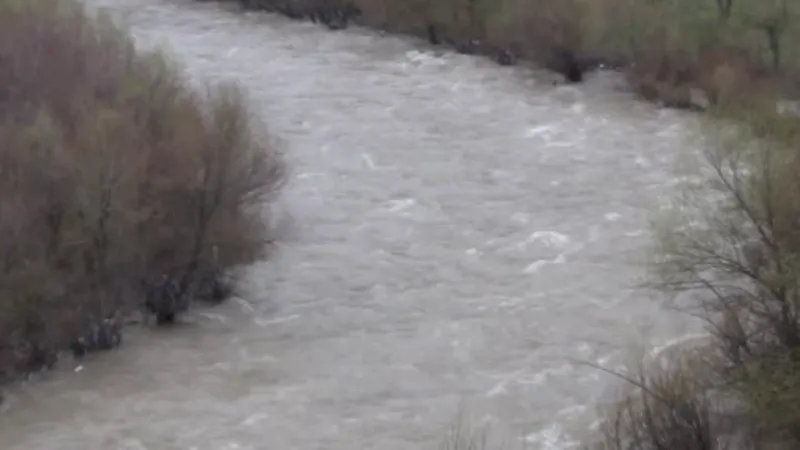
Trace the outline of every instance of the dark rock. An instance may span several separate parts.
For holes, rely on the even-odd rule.
[[[297,20],[297,19],[301,19],[304,17],[303,13],[298,10],[293,6],[288,3],[277,7],[277,11],[289,18]]]
[[[357,18],[362,16],[363,15],[363,11],[352,3],[348,3],[345,7],[345,12],[349,18]]]
[[[328,4],[318,7],[309,7],[297,6],[293,0],[239,0],[240,5],[245,9],[254,10],[260,10],[274,13],[278,13],[295,20],[308,19],[315,23],[321,23],[333,30],[337,30],[347,28],[351,20],[362,15],[361,9],[351,3],[340,3],[338,2],[334,5]]]
[[[270,1],[264,0],[239,0],[239,4],[243,9],[250,10],[259,10],[271,12],[275,12],[275,8]]]
[[[31,361],[32,369],[39,370],[52,370],[56,364],[58,359],[56,351],[49,349],[42,349],[36,348],[34,353],[31,356]]]
[[[347,28],[349,22],[350,16],[346,9],[338,8],[322,8],[317,12],[317,16],[320,22],[327,26],[330,30],[338,30]]]
[[[545,65],[548,68],[563,75],[567,83],[577,83],[583,81],[585,73],[598,69],[621,70],[626,67],[624,61],[583,54],[579,55],[572,51],[560,49],[553,52]]]
[[[44,348],[37,344],[33,344],[28,351],[28,356],[21,371],[30,375],[33,374],[50,370],[54,368],[57,362],[58,357],[56,351],[52,349]]]
[[[339,30],[346,29],[349,24],[349,18],[340,11],[336,11],[331,15],[331,19],[325,24],[329,29],[334,30]]]
[[[89,329],[86,333],[71,343],[70,348],[74,357],[81,358],[87,354],[99,351],[110,350],[119,346],[122,342],[122,329],[123,323],[121,319],[117,317],[113,317],[104,319],[98,323],[92,323]]]
[[[427,29],[427,34],[428,42],[432,45],[439,45],[440,43],[440,39],[439,39],[436,27],[432,24],[428,24]]]
[[[196,284],[195,293],[196,299],[202,301],[209,303],[216,304],[220,303],[229,297],[234,293],[233,287],[229,280],[226,280],[221,272],[216,270],[206,270],[199,276]]]
[[[570,66],[564,74],[567,81],[574,83],[578,83],[583,81],[583,70],[576,66]]]
[[[506,49],[507,50],[503,50],[496,55],[496,60],[500,65],[507,66],[515,65],[518,61],[518,58],[516,54],[510,50]]]
[[[462,42],[456,42],[454,46],[457,52],[470,55],[477,53],[481,45],[481,41],[476,39],[472,39]]]
[[[175,322],[177,313],[183,312],[188,309],[190,301],[189,297],[181,287],[180,282],[177,278],[162,274],[145,281],[145,299],[144,306],[146,311],[156,317],[157,324],[162,325],[171,324]]]
[[[156,323],[159,325],[170,325],[176,323],[176,312],[172,311],[160,311],[155,313],[156,315]]]
[[[88,352],[87,344],[84,338],[82,337],[77,339],[70,344],[70,348],[74,357],[77,358],[81,358],[85,356]]]
[[[569,50],[560,49],[553,52],[550,58],[546,63],[546,67],[563,75],[566,81],[572,83],[577,83],[583,81],[583,75],[586,68],[583,62],[579,60],[575,53]]]

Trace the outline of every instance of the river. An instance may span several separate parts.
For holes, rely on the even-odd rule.
[[[697,149],[690,131],[696,117],[637,101],[614,74],[600,73],[578,86],[553,86],[553,75],[527,68],[500,67],[488,60],[432,49],[415,40],[358,29],[337,32],[265,14],[239,12],[228,6],[188,0],[89,0],[130,26],[140,46],[167,45],[195,80],[233,80],[245,87],[255,107],[287,152],[293,173],[281,206],[285,235],[275,259],[246,269],[243,284],[244,298],[211,310],[194,312],[176,329],[133,333],[120,351],[99,355],[77,367],[66,362],[57,374],[12,389],[0,422],[4,450],[168,449],[382,450],[435,449],[445,432],[459,417],[513,443],[524,439],[531,449],[571,449],[596,419],[594,407],[613,380],[593,369],[569,362],[573,358],[607,364],[620,362],[634,345],[654,347],[697,330],[685,316],[669,311],[656,296],[636,287],[644,273],[641,261],[649,241],[648,216],[674,188],[676,159]]]

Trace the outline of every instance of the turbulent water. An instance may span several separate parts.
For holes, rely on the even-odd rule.
[[[130,26],[140,46],[167,45],[196,80],[232,80],[246,87],[254,106],[288,153],[293,173],[284,200],[286,237],[275,260],[247,269],[244,298],[214,310],[196,313],[176,329],[136,333],[122,349],[14,389],[0,419],[0,436],[5,450],[167,449],[369,449],[392,450],[436,448],[448,426],[461,418],[474,426],[487,426],[506,441],[525,440],[532,449],[569,449],[595,421],[594,407],[612,380],[593,369],[570,361],[617,362],[635,345],[655,347],[695,331],[686,318],[663,307],[659,299],[635,287],[644,274],[641,261],[650,238],[646,219],[672,189],[674,162],[681,153],[693,152],[690,116],[636,101],[613,74],[597,74],[583,85],[554,87],[549,75],[528,69],[499,67],[489,61],[428,48],[418,42],[357,29],[337,32],[264,14],[244,14],[226,6],[182,0],[90,0]]]

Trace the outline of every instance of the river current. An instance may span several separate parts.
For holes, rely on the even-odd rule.
[[[339,32],[266,14],[242,13],[227,5],[187,0],[88,0],[91,8],[103,8],[131,29],[140,47],[166,46],[196,81],[238,81],[287,153],[292,177],[276,214],[284,236],[274,259],[245,269],[241,298],[215,309],[195,311],[176,329],[132,333],[121,350],[92,358],[81,366],[64,364],[58,373],[13,389],[0,420],[4,450],[171,449],[378,450],[435,449],[455,420],[490,429],[495,438],[541,450],[571,449],[596,420],[595,406],[615,379],[571,360],[616,365],[636,346],[655,348],[697,331],[684,315],[670,311],[657,296],[637,287],[644,274],[642,262],[651,239],[647,218],[674,191],[676,162],[682,154],[696,152],[692,116],[635,100],[618,75],[598,72],[582,85],[554,86],[552,74],[523,67],[500,67],[488,60],[433,49],[416,40],[355,28]]]

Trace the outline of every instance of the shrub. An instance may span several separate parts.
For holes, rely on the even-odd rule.
[[[628,375],[618,374],[629,383],[617,402],[606,411],[606,419],[601,428],[601,438],[593,447],[604,450],[711,450],[725,448],[721,443],[725,437],[721,427],[722,421],[709,395],[710,387],[704,368],[691,359],[679,356],[666,362],[643,362]]]
[[[177,288],[176,295],[182,305],[195,292],[220,283],[226,268],[261,257],[268,241],[260,206],[274,198],[282,184],[284,168],[280,153],[263,142],[241,93],[232,86],[209,87],[205,93],[190,89],[177,68],[163,54],[137,52],[128,37],[105,17],[91,18],[72,0],[1,0],[0,5],[0,249],[0,375],[4,379],[53,364],[56,352],[71,344],[85,350],[112,346],[119,340],[105,335],[118,328],[121,316],[144,306],[144,286],[157,277],[168,277]],[[169,310],[162,295],[151,295],[150,310]]]
[[[706,157],[709,164],[684,186],[673,207],[665,210],[657,222],[657,245],[652,262],[654,287],[663,292],[690,298],[690,303],[682,306],[708,324],[712,358],[707,360],[702,375],[682,369],[681,379],[700,387],[689,391],[681,387],[682,396],[695,399],[691,410],[699,411],[698,404],[704,407],[705,422],[713,424],[716,417],[737,417],[739,430],[748,430],[747,436],[739,436],[734,448],[796,448],[800,440],[800,415],[796,405],[800,395],[798,353],[800,342],[800,233],[797,226],[800,216],[798,165],[799,122],[797,118],[780,116],[772,105],[760,109],[754,104],[750,110],[720,110],[721,118],[736,118],[736,126],[724,127],[728,122],[717,122]],[[655,416],[645,399],[652,397],[651,388],[630,400],[626,399],[606,419],[615,436],[623,436],[622,442],[639,441],[642,428],[652,435],[676,437],[673,427],[650,419]],[[732,442],[710,433],[714,440],[703,438],[706,447],[685,443],[672,448],[726,448]],[[659,402],[668,418],[681,413],[682,405],[672,402]],[[651,376],[638,380],[638,384],[662,386],[662,379]],[[641,448],[664,448],[651,443]],[[697,358],[684,356],[695,364]]]

